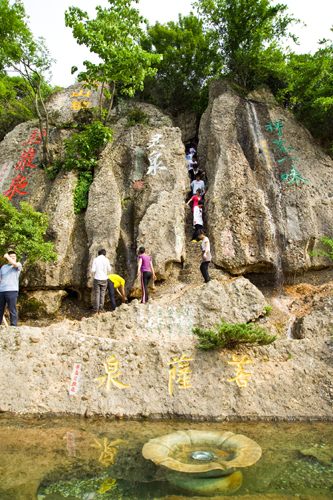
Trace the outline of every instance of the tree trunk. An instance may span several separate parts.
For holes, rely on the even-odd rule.
[[[109,118],[113,103],[115,90],[115,81],[113,81],[110,85],[110,90],[112,89],[111,93],[111,97],[107,114],[104,121],[104,126]]]
[[[102,103],[103,93],[104,87],[104,83],[103,81],[102,85],[100,97],[100,120],[102,123]]]
[[[44,137],[43,130],[43,121],[40,122],[40,130],[43,146],[43,154],[46,168],[48,168],[50,164],[49,144],[49,115],[47,110],[43,99],[41,95],[41,89],[40,91],[41,83],[41,76],[39,79],[38,91],[39,99],[42,105],[45,116],[45,131],[46,133]]]

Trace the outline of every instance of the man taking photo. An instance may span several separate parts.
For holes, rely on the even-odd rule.
[[[22,264],[16,261],[16,254],[14,251],[10,251],[3,256],[8,262],[8,264],[3,265],[0,270],[0,325],[1,325],[3,318],[5,306],[7,303],[10,315],[10,326],[17,326],[18,317],[16,308],[19,286],[19,276],[22,268]]]

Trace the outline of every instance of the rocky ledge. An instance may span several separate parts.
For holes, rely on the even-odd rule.
[[[109,312],[78,322],[67,321],[44,328],[16,327],[1,328],[1,356],[0,367],[3,374],[0,381],[1,411],[23,414],[58,414],[114,416],[120,418],[143,418],[181,417],[196,420],[228,420],[232,419],[255,420],[332,420],[333,383],[332,346],[328,322],[323,320],[332,301],[332,291],[313,305],[295,331],[303,333],[296,339],[280,339],[266,347],[244,346],[232,351],[226,349],[213,352],[198,351],[192,330],[193,326],[210,327],[221,318],[233,323],[252,321],[265,313],[265,300],[260,291],[244,278],[220,281],[212,280],[209,284],[186,287],[178,293],[167,295],[143,305],[136,300],[130,305],[123,305],[114,313]],[[250,374],[245,377],[236,379],[238,374]]]

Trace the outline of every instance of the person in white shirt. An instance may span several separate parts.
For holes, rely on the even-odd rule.
[[[199,189],[200,191],[200,195],[203,197],[205,193],[205,186],[204,181],[201,180],[201,175],[197,175],[195,181],[194,179],[191,183],[192,195],[195,195],[197,190]]]
[[[204,283],[208,283],[211,279],[209,275],[208,268],[210,261],[211,263],[210,243],[208,237],[204,235],[205,234],[201,231],[198,235],[199,238],[202,239],[201,246],[201,251],[199,255],[198,254],[198,258],[202,257],[202,261],[200,266],[200,270],[202,274],[204,279]]]
[[[203,226],[203,216],[202,218],[203,205],[204,205],[202,200],[199,200],[198,204],[199,205],[194,208],[193,215],[193,226],[195,230],[192,237],[192,242],[197,242],[198,240],[198,234],[202,232]]]
[[[108,274],[111,274],[111,268],[109,260],[106,256],[106,249],[98,250],[98,257],[93,260],[91,271],[94,275],[94,315],[102,313],[104,305],[105,293],[107,288]]]

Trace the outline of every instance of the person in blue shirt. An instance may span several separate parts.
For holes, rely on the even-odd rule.
[[[0,270],[0,325],[1,325],[3,318],[5,306],[7,304],[10,315],[10,322],[11,326],[17,326],[18,317],[17,312],[17,306],[16,308],[19,286],[19,277],[22,267],[21,263],[16,262],[16,254],[14,251],[10,251],[3,256],[8,262],[8,264],[3,265]]]

